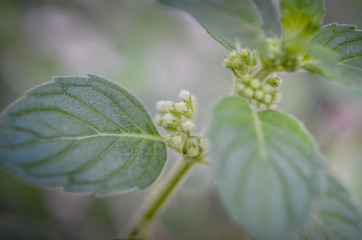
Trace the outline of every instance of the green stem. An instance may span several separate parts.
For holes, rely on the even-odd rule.
[[[173,193],[194,164],[198,162],[197,159],[191,158],[185,156],[181,161],[176,167],[173,172],[171,172],[169,179],[165,185],[156,196],[149,204],[137,225],[134,227],[129,236],[135,238],[140,238],[140,240],[149,240],[148,233],[148,229],[154,218],[159,212],[168,200],[169,200]]]

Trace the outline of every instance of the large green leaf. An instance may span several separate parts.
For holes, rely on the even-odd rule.
[[[347,86],[351,86],[362,87],[362,31],[355,28],[355,26],[345,25],[338,25],[334,23],[323,27],[317,32],[312,41],[316,45],[323,46],[337,53],[338,57],[338,68],[334,69],[326,69],[331,72],[334,72],[337,77],[335,77],[335,81],[339,83]]]
[[[311,138],[302,125],[296,120],[285,114],[270,110],[257,113],[252,110],[243,98],[235,96],[225,98],[214,108],[212,121],[210,128],[212,167],[224,205],[233,219],[242,226],[257,240],[282,240],[289,239],[308,218],[313,203],[319,192],[320,173],[322,165],[319,155]]]
[[[118,85],[93,75],[86,77],[58,77],[51,81],[32,90],[24,97],[8,108],[3,114],[0,129],[0,164],[26,181],[36,185],[45,186],[62,186],[68,191],[93,191],[99,194],[112,194],[120,191],[137,187],[142,189],[150,185],[159,175],[166,161],[166,147],[143,106],[136,98]]]
[[[281,18],[285,35],[294,35],[298,36],[302,38],[308,38],[318,30],[324,16],[324,0],[281,0]]]
[[[304,228],[296,239],[301,240],[351,240],[362,239],[362,220],[361,213],[351,199],[349,194],[342,184],[332,175],[330,171],[326,171],[323,176],[324,190],[316,205],[315,210],[310,221],[305,228]]]
[[[263,51],[265,47],[265,39],[257,11],[254,5],[248,0],[160,0],[160,2],[168,6],[180,9],[185,11],[192,15],[206,30],[213,38],[219,42],[229,50],[231,51],[236,49],[239,47],[247,47]]]

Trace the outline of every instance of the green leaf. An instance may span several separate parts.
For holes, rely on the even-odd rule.
[[[298,36],[302,38],[308,38],[316,32],[319,28],[321,23],[324,16],[324,0],[281,0],[281,18],[285,35],[294,35]]]
[[[281,35],[281,23],[276,9],[275,6],[271,0],[252,0],[259,11],[260,12],[259,17],[261,18],[262,22],[262,27],[267,37],[280,37]]]
[[[334,69],[326,69],[332,72],[334,72],[336,76],[334,80],[339,83],[348,86],[357,87],[362,88],[362,31],[357,29],[356,30],[356,26],[344,25],[337,25],[336,23],[324,26],[316,33],[312,40],[313,44],[325,47],[338,54],[338,67]]]
[[[253,4],[248,0],[197,0],[160,0],[160,2],[170,7],[178,8],[187,12],[193,16],[206,30],[212,37],[230,51],[237,49],[239,47],[248,47],[252,49],[259,49],[261,52],[265,50],[266,42],[261,25],[258,14]]]
[[[62,186],[68,191],[87,192],[91,191],[101,195],[112,194],[125,190],[137,187],[143,189],[150,185],[159,175],[166,161],[166,147],[154,126],[147,112],[141,103],[132,95],[118,85],[93,75],[86,77],[59,77],[28,92],[26,96],[12,105],[4,112],[0,126],[0,164],[17,175],[22,179],[30,183],[41,186]]]
[[[288,240],[308,218],[313,202],[319,193],[319,177],[322,165],[320,157],[311,138],[301,123],[287,115],[271,110],[255,113],[243,98],[235,96],[225,98],[215,107],[209,135],[211,140],[211,165],[224,205],[233,219],[243,227],[257,240]]]
[[[362,220],[361,213],[354,203],[351,199],[349,194],[342,184],[332,174],[330,171],[326,171],[323,176],[323,180],[324,190],[322,195],[317,202],[315,209],[310,221],[296,239],[301,240],[351,240],[362,239]]]

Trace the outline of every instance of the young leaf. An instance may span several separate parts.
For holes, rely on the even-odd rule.
[[[326,171],[323,176],[324,190],[316,205],[315,210],[310,221],[295,240],[312,240],[316,239],[321,240],[349,240],[362,239],[362,220],[361,213],[351,199],[349,194],[342,184],[334,177],[330,171]]]
[[[296,120],[284,114],[272,110],[255,113],[243,98],[235,96],[225,98],[215,107],[209,135],[211,140],[211,165],[224,205],[233,219],[242,226],[257,240],[288,240],[308,218],[312,205],[319,192],[319,177],[322,165],[319,155],[311,138],[302,125]]]
[[[319,30],[313,38],[312,43],[316,45],[323,46],[337,53],[338,57],[338,65],[337,69],[330,69],[330,71],[336,72],[336,76],[335,80],[339,83],[347,86],[362,87],[362,31],[357,29],[356,30],[356,26],[344,25],[338,25],[334,23],[323,27]]]
[[[100,195],[107,194],[112,194],[120,191],[137,187],[142,189],[150,185],[159,175],[166,161],[166,147],[143,106],[135,97],[119,86],[102,78],[92,75],[86,77],[58,77],[51,81],[32,90],[24,97],[11,106],[4,112],[0,126],[0,164],[29,183],[42,186],[62,186],[68,191],[88,192],[93,191]]]
[[[291,35],[298,36],[302,38],[308,38],[316,32],[319,28],[322,20],[324,16],[324,0],[281,0],[281,18],[285,35]]]
[[[265,46],[265,40],[258,14],[252,3],[248,0],[221,0],[161,0],[159,1],[165,5],[183,10],[192,15],[206,30],[212,37],[230,51],[234,50],[241,46],[263,51]]]

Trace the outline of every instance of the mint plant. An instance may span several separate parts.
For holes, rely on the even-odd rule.
[[[353,240],[362,238],[362,215],[345,188],[334,175],[313,139],[301,122],[281,110],[277,105],[281,98],[280,90],[283,81],[277,73],[303,70],[346,86],[361,87],[362,57],[362,32],[353,26],[334,24],[320,26],[325,12],[323,0],[310,1],[280,0],[280,16],[270,0],[160,0],[162,4],[186,11],[196,18],[211,36],[231,52],[224,60],[224,65],[234,76],[234,86],[232,96],[225,97],[215,107],[206,133],[194,133],[195,126],[194,119],[198,109],[196,97],[186,90],[181,90],[178,102],[161,101],[156,104],[159,114],[152,119],[139,100],[123,88],[109,81],[94,75],[83,77],[58,77],[29,91],[26,96],[13,103],[2,113],[0,129],[0,160],[1,166],[25,181],[36,186],[61,187],[70,192],[93,192],[98,196],[106,196],[137,188],[144,189],[151,185],[160,174],[167,160],[167,148],[177,151],[181,158],[159,191],[149,202],[138,222],[130,232],[128,238],[149,240],[149,229],[154,218],[165,205],[192,167],[198,164],[210,165],[223,203],[233,221],[248,232],[252,238],[257,240],[308,239],[346,239]],[[167,132],[161,136],[154,124]]]

